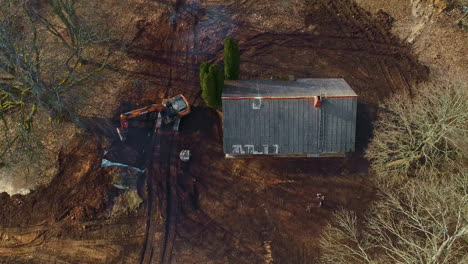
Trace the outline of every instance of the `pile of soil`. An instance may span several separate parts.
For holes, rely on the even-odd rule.
[[[36,225],[45,222],[53,222],[67,218],[75,220],[92,219],[99,217],[103,212],[109,199],[112,195],[113,188],[110,184],[109,168],[100,168],[101,156],[103,149],[102,145],[99,139],[88,134],[84,134],[74,138],[67,148],[62,149],[59,155],[59,165],[60,170],[48,186],[42,186],[27,195],[16,195],[10,196],[5,193],[0,194],[0,213],[0,227],[16,227]]]

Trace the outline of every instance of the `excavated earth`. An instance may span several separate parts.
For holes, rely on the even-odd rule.
[[[176,232],[169,258],[173,263],[316,263],[319,256],[319,237],[334,209],[343,207],[364,213],[375,196],[369,180],[368,162],[361,156],[369,140],[378,103],[395,93],[412,93],[416,84],[429,78],[429,72],[413,54],[410,46],[404,45],[390,33],[393,20],[386,12],[374,17],[349,0],[325,0],[287,1],[212,1],[178,0],[174,1],[133,1],[126,11],[131,36],[124,50],[132,68],[120,95],[120,104],[115,114],[148,104],[179,93],[183,93],[194,107],[192,113],[181,121],[179,141],[174,150],[191,149],[192,157],[177,182],[178,216],[174,224]],[[147,220],[148,194],[144,179],[138,179],[138,190],[144,201],[137,212],[129,215],[114,216],[110,213],[117,197],[123,192],[110,184],[113,175],[123,169],[114,167],[100,168],[102,155],[106,149],[108,159],[143,168],[151,136],[151,119],[134,120],[135,129],[126,145],[118,142],[112,126],[118,125],[115,121],[88,120],[89,133],[78,136],[60,155],[60,171],[51,183],[24,196],[1,194],[0,199],[0,263],[139,263],[144,245]],[[356,152],[344,159],[269,159],[265,158],[240,160],[224,159],[222,147],[222,126],[218,112],[203,107],[198,82],[198,67],[204,61],[222,63],[223,41],[228,35],[238,40],[241,52],[241,79],[270,78],[335,77],[344,78],[359,95]],[[315,208],[309,213],[305,209],[318,191],[327,197],[326,208]],[[164,240],[162,219],[156,229],[154,244],[159,245]]]

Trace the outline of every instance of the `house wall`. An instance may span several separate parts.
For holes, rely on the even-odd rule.
[[[224,130],[224,154],[292,154],[349,152],[354,151],[356,124],[356,117],[357,97],[346,97],[344,98],[324,98],[321,108],[313,108],[313,98],[308,99],[271,99],[267,100],[257,99],[223,100]]]

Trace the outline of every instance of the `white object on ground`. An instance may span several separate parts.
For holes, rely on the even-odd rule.
[[[112,162],[106,159],[102,159],[101,167],[117,166],[122,167],[127,167],[135,170],[136,171],[141,172],[139,173],[144,173],[145,171],[141,169],[124,164],[115,162]]]
[[[179,155],[181,160],[185,162],[189,161],[191,156],[190,150],[183,150],[179,153],[181,154]]]
[[[114,184],[112,185],[119,189],[124,190],[130,189],[129,188],[129,187],[117,184]]]

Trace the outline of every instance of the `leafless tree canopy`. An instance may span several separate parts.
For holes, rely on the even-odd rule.
[[[468,238],[468,175],[464,171],[458,175],[454,175],[445,181],[435,182],[414,180],[402,188],[382,191],[379,201],[372,207],[370,215],[364,219],[360,219],[352,212],[343,209],[336,211],[333,223],[329,225],[322,238],[321,243],[323,250],[322,261],[328,263],[465,263],[468,258],[468,247],[466,242]]]
[[[382,106],[379,117],[375,127],[374,136],[368,147],[366,154],[377,177],[375,183],[379,191],[379,197],[371,207],[370,212],[359,217],[353,212],[342,209],[335,212],[334,219],[322,236],[321,245],[323,250],[322,261],[328,263],[463,263],[468,261],[467,247],[468,231],[468,178],[466,166],[468,112],[467,91],[457,86],[428,86],[419,90],[414,99],[404,95],[396,95]]]
[[[0,24],[0,71],[3,77],[0,92],[2,100],[1,109],[3,114],[14,112],[14,108],[19,108],[23,111],[27,105],[31,108],[30,115],[26,115],[23,120],[28,130],[28,123],[34,114],[36,108],[40,107],[54,115],[64,115],[73,119],[73,109],[68,106],[70,102],[67,98],[73,89],[83,84],[83,82],[93,75],[101,71],[106,61],[104,57],[102,67],[92,68],[83,66],[83,61],[87,53],[98,50],[97,45],[104,42],[106,38],[76,14],[75,1],[67,0],[52,0],[44,7],[38,8],[30,1],[3,0]]]
[[[70,121],[80,126],[79,112],[90,98],[97,93],[91,84],[98,79],[108,62],[113,50],[111,43],[114,32],[101,22],[111,23],[110,18],[106,21],[95,11],[87,9],[91,4],[85,1],[65,0],[34,1],[30,0],[0,0],[0,164],[17,160],[18,154],[22,158],[27,156],[34,157],[36,152],[44,151],[41,141],[45,138],[36,133],[38,122],[32,122],[36,119],[55,121]]]
[[[462,159],[467,150],[466,139],[468,128],[468,99],[466,90],[460,87],[448,86],[450,87],[428,86],[422,88],[413,100],[403,95],[396,95],[382,106],[379,118],[375,126],[374,135],[365,156],[372,161],[372,167],[378,175],[389,178],[389,175],[429,175],[431,171],[438,171],[442,165],[452,164]]]

